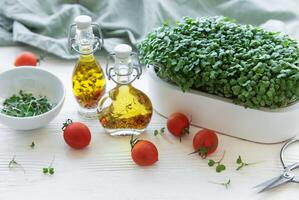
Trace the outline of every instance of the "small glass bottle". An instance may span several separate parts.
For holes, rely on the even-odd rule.
[[[99,100],[103,95],[105,91],[105,77],[100,65],[97,62],[93,54],[97,49],[101,49],[103,43],[103,39],[100,27],[96,24],[93,24],[91,18],[85,15],[81,15],[75,18],[75,23],[71,25],[70,29],[69,42],[70,48],[80,54],[80,56],[77,62],[73,71],[72,78],[72,90],[76,100],[80,106],[78,111],[80,115],[86,118],[96,118],[96,114],[97,104]],[[93,28],[92,27],[96,28],[99,35],[99,37],[96,37],[93,32]],[[72,32],[74,32],[74,36],[71,37]]]
[[[151,101],[146,94],[132,86],[132,82],[136,79],[139,79],[142,73],[142,69],[138,59],[137,54],[132,52],[132,48],[128,45],[123,44],[115,46],[114,53],[110,54],[107,60],[106,73],[107,77],[115,82],[116,86],[112,89],[99,101],[98,108],[98,117],[101,124],[110,135],[138,135],[144,131],[150,122],[153,110]],[[109,62],[113,57],[115,61],[113,67],[109,66]]]

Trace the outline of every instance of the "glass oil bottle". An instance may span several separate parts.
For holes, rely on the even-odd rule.
[[[116,86],[112,89],[99,101],[98,108],[98,117],[101,124],[110,135],[138,135],[144,131],[150,122],[153,110],[151,101],[146,94],[132,86],[132,82],[136,79],[139,79],[142,73],[142,69],[138,59],[137,54],[132,52],[132,49],[129,45],[121,44],[114,47],[114,53],[110,54],[107,60],[106,73],[108,79],[115,82]],[[109,62],[113,57],[115,61],[113,66],[109,66]]]
[[[69,33],[69,45],[72,50],[80,54],[80,56],[77,62],[73,71],[72,78],[72,90],[76,100],[79,105],[79,109],[78,111],[80,115],[86,118],[96,118],[96,111],[98,102],[105,92],[105,77],[100,65],[97,62],[94,55],[95,51],[102,48],[103,43],[103,39],[101,31],[99,25],[93,23],[90,17],[85,15],[81,15],[75,18],[75,23],[71,25]],[[99,35],[99,37],[95,36],[93,30],[93,26]]]

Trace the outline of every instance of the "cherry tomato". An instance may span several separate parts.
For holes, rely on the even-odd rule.
[[[193,139],[193,147],[195,151],[194,153],[199,153],[200,156],[204,158],[208,155],[212,154],[217,148],[218,146],[218,138],[214,131],[208,130],[209,129],[204,129],[202,130],[201,130],[197,133],[195,135]]]
[[[135,140],[135,144],[132,146],[131,155],[131,156],[133,160],[137,165],[144,166],[148,166],[152,165],[156,162],[158,161],[158,151],[154,144],[149,141],[145,140]]]
[[[189,120],[187,116],[181,113],[177,112],[170,115],[167,121],[167,127],[170,133],[177,137],[181,137],[186,134],[189,134],[189,130],[190,124]]]
[[[20,54],[19,54],[15,60],[15,61],[14,65],[17,66],[36,66],[38,62],[37,56],[33,53],[29,52],[24,52]]]
[[[89,144],[91,140],[91,134],[89,128],[84,124],[80,122],[72,122],[72,120],[68,119],[63,125],[63,126],[62,130],[64,131],[63,134],[65,142],[71,147],[75,149],[81,149],[89,145]]]

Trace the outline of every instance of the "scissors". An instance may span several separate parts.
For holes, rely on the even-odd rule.
[[[295,173],[292,172],[293,170],[298,168],[299,166],[299,162],[295,162],[295,163],[289,165],[285,165],[284,158],[284,152],[287,147],[294,143],[299,141],[299,139],[293,139],[284,144],[280,152],[280,160],[284,170],[282,174],[281,175],[266,181],[260,184],[255,186],[254,188],[260,188],[259,193],[265,191],[272,189],[289,182],[299,183],[299,177],[297,177],[296,178]]]

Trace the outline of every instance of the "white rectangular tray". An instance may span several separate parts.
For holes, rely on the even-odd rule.
[[[275,143],[284,141],[299,134],[299,103],[294,104],[285,108],[270,110],[259,110],[247,108],[235,104],[228,99],[209,94],[195,90],[191,90],[187,92],[182,92],[180,88],[172,84],[166,82],[162,80],[157,76],[152,67],[148,68],[149,80],[149,95],[157,112],[166,117],[172,113],[178,111],[185,113],[187,115],[192,116],[192,124],[198,126],[210,129],[228,135],[256,142],[265,143]]]

